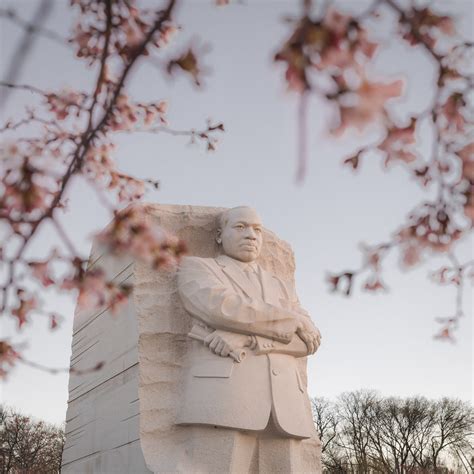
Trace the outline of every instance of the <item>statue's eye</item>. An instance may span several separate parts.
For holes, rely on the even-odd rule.
[[[234,227],[239,230],[245,229],[243,228],[245,227],[241,224],[239,224]]]
[[[255,228],[255,230],[257,233],[261,233],[262,231],[262,229],[260,228]]]

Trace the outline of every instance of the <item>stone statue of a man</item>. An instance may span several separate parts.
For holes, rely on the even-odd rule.
[[[189,355],[189,367],[177,423],[189,425],[190,442],[180,464],[183,472],[287,473],[318,472],[317,467],[308,472],[308,459],[303,466],[301,447],[303,439],[316,439],[308,395],[298,372],[296,358],[315,353],[320,343],[320,333],[298,301],[293,286],[264,270],[256,261],[262,247],[262,223],[257,213],[249,207],[237,207],[224,212],[219,219],[217,242],[222,247],[222,254],[216,258],[187,257],[183,259],[178,276],[178,289],[183,305],[196,323],[188,336],[194,339]]]

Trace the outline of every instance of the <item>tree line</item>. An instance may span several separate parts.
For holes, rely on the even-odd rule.
[[[11,408],[0,405],[0,472],[4,474],[8,473],[21,474],[51,474],[60,472],[62,454],[65,438],[64,428],[41,421],[35,420],[18,412]]]
[[[433,473],[474,473],[474,412],[471,405],[460,400],[447,398],[436,400],[430,400],[422,396],[404,398],[394,397],[384,397],[373,391],[356,391],[344,393],[334,402],[323,398],[312,398],[313,419],[322,445],[322,459],[324,473],[371,473],[410,474]]]
[[[474,473],[474,410],[470,404],[456,399],[444,398],[437,400],[430,400],[422,396],[403,398],[382,396],[373,391],[364,390],[344,393],[334,401],[321,398],[312,398],[313,418],[318,435],[321,441],[323,472],[337,474],[365,474],[380,473],[393,474]],[[64,428],[33,419],[0,404],[0,472],[20,474],[50,474],[60,472],[65,437]]]

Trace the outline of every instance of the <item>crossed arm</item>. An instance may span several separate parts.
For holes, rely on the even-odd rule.
[[[288,344],[296,334],[306,343],[309,353],[314,353],[320,343],[320,334],[313,324],[307,312],[302,309],[297,302],[289,302],[288,308],[283,308],[269,304],[260,299],[246,297],[238,294],[215,274],[213,270],[204,259],[189,257],[183,259],[178,276],[178,290],[185,309],[192,315],[218,331],[205,341],[214,352],[222,355],[230,348],[230,342],[235,340],[238,335],[260,336]],[[244,340],[250,343],[251,337]],[[238,333],[233,335],[225,332]]]

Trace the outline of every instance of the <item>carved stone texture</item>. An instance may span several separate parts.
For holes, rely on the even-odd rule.
[[[187,336],[194,322],[184,309],[178,294],[176,272],[165,270],[158,271],[141,264],[136,264],[134,300],[137,312],[139,337],[139,361],[140,435],[144,456],[148,467],[154,472],[176,472],[182,465],[180,461],[186,453],[199,450],[192,432],[200,427],[174,424],[180,420],[180,404],[183,393],[187,362],[186,357],[192,344],[198,344]],[[150,205],[149,216],[155,223],[186,241],[190,255],[200,257],[218,257],[219,249],[215,242],[217,217],[224,209],[207,207]],[[290,246],[270,231],[264,230],[262,251],[257,261],[266,270],[284,280],[294,283],[294,257]],[[319,441],[315,438],[306,440],[292,440],[291,443],[300,443],[304,446],[298,472],[320,472],[320,454]],[[225,443],[233,442],[220,435],[216,439],[216,458],[210,469],[213,473],[227,469],[221,462],[218,452],[221,447],[224,453],[230,449]],[[298,358],[297,363],[302,384],[306,387],[306,358]],[[281,466],[283,472],[296,472],[289,466]],[[240,472],[236,467],[227,466],[228,472]],[[274,443],[275,450],[282,449],[279,443]],[[266,471],[260,465],[260,473]],[[227,430],[218,428],[225,434]],[[204,429],[202,436],[206,436]]]
[[[137,311],[139,338],[139,361],[140,435],[143,451],[148,467],[154,472],[173,471],[179,457],[187,442],[188,429],[175,425],[184,376],[183,369],[189,339],[187,335],[192,328],[192,321],[182,306],[177,290],[176,271],[164,269],[158,271],[138,262],[135,266],[134,285],[134,299]],[[160,205],[149,205],[149,217],[157,225],[185,240],[190,254],[209,257],[217,255],[217,245],[214,240],[216,216],[222,209],[190,206]]]
[[[106,363],[102,370],[81,375],[71,374],[69,385],[69,398],[66,425],[66,439],[62,472],[121,473],[175,472],[183,453],[195,452],[197,456],[211,456],[214,461],[208,472],[247,472],[237,465],[227,466],[221,454],[232,449],[233,438],[224,434],[233,430],[219,429],[199,432],[199,436],[208,436],[216,441],[213,453],[199,452],[200,446],[195,444],[197,430],[202,430],[201,426],[176,425],[185,377],[186,357],[193,342],[187,335],[193,324],[192,318],[184,310],[177,291],[176,270],[155,270],[143,264],[107,255],[101,247],[94,244],[91,257],[91,266],[99,265],[106,270],[109,277],[122,281],[133,281],[135,286],[131,302],[117,315],[113,315],[105,308],[92,312],[76,312],[73,331],[71,366],[81,369],[93,366],[98,362]],[[146,205],[149,219],[187,242],[190,255],[201,257],[217,257],[219,248],[215,242],[216,218],[223,208],[169,205]],[[264,246],[257,263],[270,272],[285,280],[294,280],[294,259],[290,246],[271,232],[264,230]],[[320,446],[316,438],[293,442],[303,443],[304,447],[298,472],[320,473]],[[301,381],[306,388],[306,358],[297,359]],[[292,448],[272,441],[271,449],[267,450],[271,467],[271,453]],[[292,465],[279,465],[273,472],[296,472]],[[269,471],[261,468],[261,474]]]

